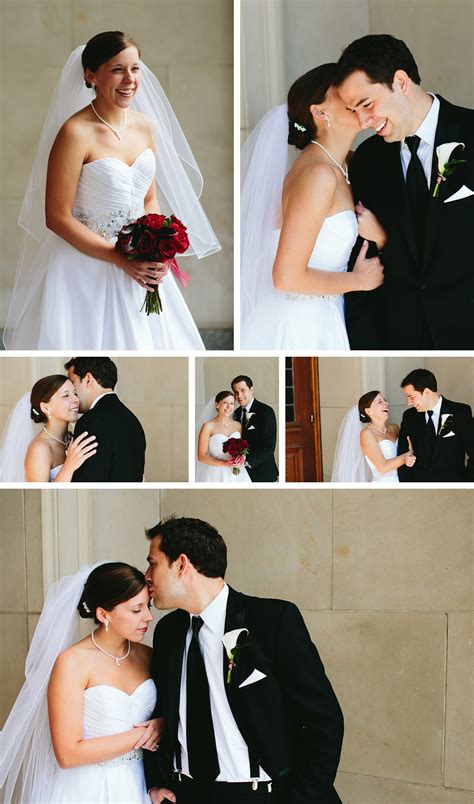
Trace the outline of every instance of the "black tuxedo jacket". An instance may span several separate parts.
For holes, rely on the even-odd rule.
[[[375,291],[350,293],[345,296],[346,322],[352,349],[417,349],[423,346],[422,328],[429,333],[434,349],[474,349],[474,291],[473,248],[474,195],[444,203],[464,185],[474,192],[474,111],[454,106],[441,98],[433,155],[432,174],[423,263],[419,262],[409,211],[400,153],[400,142],[387,143],[376,134],[358,147],[352,159],[350,175],[355,201],[359,200],[377,216],[387,233],[388,240],[381,257],[384,267],[384,284]],[[440,185],[438,198],[432,197],[437,175],[436,146],[450,142],[465,143],[465,151],[458,147],[451,156],[467,161],[457,166],[453,174]],[[362,242],[360,237],[354,249],[350,264],[352,268]],[[372,246],[368,256],[376,254]]]
[[[74,432],[75,437],[86,431],[97,438],[98,445],[96,454],[85,461],[79,469],[74,472],[72,482],[141,482],[143,479],[146,443],[144,431],[138,419],[118,398],[115,393],[108,393],[98,401],[94,407],[83,415],[76,424]]]
[[[271,407],[254,399],[249,414],[247,426],[243,423],[242,438],[249,442],[249,454],[247,458],[249,465],[247,469],[252,482],[275,482],[278,478],[278,469],[274,457],[277,435],[277,427],[275,413]],[[241,422],[243,409],[239,406],[234,413],[234,420]]]
[[[406,410],[403,415],[398,444],[398,455],[408,450],[407,435],[411,439],[416,459],[414,467],[401,466],[398,471],[400,482],[466,482],[474,480],[474,430],[471,409],[468,405],[450,401],[443,397],[437,435],[433,455],[429,456],[426,449],[426,422],[424,413],[419,413],[413,408]],[[452,414],[452,419],[447,420],[441,432],[443,414]],[[468,463],[465,467],[466,454],[468,458]],[[449,436],[450,431],[455,435]]]
[[[222,656],[222,670],[225,689],[231,710],[251,755],[273,780],[285,788],[285,804],[337,804],[340,799],[333,785],[339,761],[343,735],[343,718],[341,710],[316,648],[312,643],[300,612],[294,604],[279,600],[261,599],[244,595],[230,588],[226,614],[225,631],[246,627],[249,632],[240,651],[229,683],[227,683],[227,658],[223,647]],[[167,615],[157,624],[154,635],[152,674],[158,689],[158,702],[155,716],[164,716],[164,730],[157,753],[144,752],[147,787],[173,787],[172,775],[177,744],[181,671],[187,631],[189,627],[189,614],[180,609]],[[240,684],[255,670],[260,670],[267,677],[239,689]]]

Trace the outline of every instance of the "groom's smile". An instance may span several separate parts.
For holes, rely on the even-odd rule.
[[[357,70],[346,78],[339,88],[339,92],[348,110],[356,114],[362,129],[372,128],[378,136],[383,137],[386,142],[401,141],[411,130],[411,116],[409,104],[406,95],[406,87],[402,79],[405,74],[401,70],[395,73],[392,87],[379,83],[373,83],[363,71]],[[400,80],[397,78],[400,72]]]

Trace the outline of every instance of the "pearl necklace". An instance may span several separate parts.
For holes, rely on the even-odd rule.
[[[369,426],[371,428],[377,432],[383,435],[386,435],[387,431],[387,427],[383,430],[381,430],[371,423]]]
[[[117,657],[109,653],[97,644],[94,637],[94,633],[91,633],[91,638],[94,645],[97,649],[115,661],[117,667],[120,667],[120,663],[126,659],[130,655],[131,645],[130,640],[127,640],[128,644],[128,649],[126,653],[121,657]]]
[[[327,155],[336,166],[340,169],[344,176],[347,184],[350,185],[347,162],[342,165],[335,159],[323,145],[317,141],[311,139],[311,143],[316,145],[320,147]]]
[[[89,103],[98,119],[110,129],[120,142],[120,137],[119,135],[125,128],[127,124],[127,109],[124,110],[124,120],[123,124],[120,128],[116,129],[104,119],[100,116],[96,110],[92,101]]]
[[[214,419],[227,431],[229,431],[229,428],[233,428],[235,423],[233,420],[232,420],[226,424],[217,416],[215,416]]]
[[[67,448],[68,447],[68,443],[56,437],[47,431],[46,427],[43,426],[43,430],[49,438],[50,438],[62,444]]]

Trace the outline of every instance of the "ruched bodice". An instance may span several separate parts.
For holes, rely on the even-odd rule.
[[[120,757],[95,764],[65,769],[57,768],[54,787],[47,802],[67,802],[71,804],[98,804],[113,804],[117,802],[143,804],[149,801],[144,778],[142,749],[135,749]],[[156,700],[156,688],[152,679],[147,679],[138,686],[130,696],[117,688],[107,685],[94,686],[85,690],[83,700],[83,739],[108,736],[128,731],[137,724],[149,719],[153,712]]]
[[[209,440],[209,444],[208,451],[210,456],[220,459],[226,459],[226,455],[223,451],[223,446],[226,441],[230,438],[240,438],[241,434],[237,431],[229,435],[225,435],[217,433],[212,435]]]
[[[147,679],[138,686],[130,696],[120,689],[107,685],[92,686],[84,691],[83,721],[83,739],[89,739],[95,737],[114,734],[128,730],[136,724],[149,718],[154,708],[156,697],[156,688],[152,679]]]
[[[143,201],[154,177],[156,165],[153,151],[149,147],[137,157],[131,166],[119,159],[112,157],[104,157],[83,165],[80,176],[73,212],[74,217],[109,241],[114,241],[123,226],[144,214]]]
[[[398,482],[398,474],[396,469],[383,474],[379,472],[369,458],[365,454],[365,458],[372,474],[372,482],[382,483],[385,482]],[[378,442],[381,451],[385,459],[391,459],[397,457],[397,449],[398,441],[394,442],[389,439],[384,439]]]
[[[343,296],[338,294],[319,295],[279,291],[273,288],[258,301],[251,320],[242,331],[241,340],[242,348],[259,349],[301,349],[322,350],[331,349],[350,350],[345,326]],[[308,262],[308,267],[329,272],[343,272],[347,270],[348,261],[358,233],[357,221],[354,211],[346,209],[324,219]],[[274,230],[272,234],[273,242],[272,264],[276,256],[281,230]]]

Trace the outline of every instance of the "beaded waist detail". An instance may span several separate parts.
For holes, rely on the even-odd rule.
[[[141,761],[143,758],[143,753],[142,749],[134,749],[128,753],[114,759],[107,761],[97,763],[93,767],[97,766],[106,767],[113,767],[120,766],[124,763],[128,763],[137,761]]]
[[[302,294],[296,293],[286,292],[280,291],[276,291],[280,297],[290,301],[301,302],[329,301],[338,298],[339,294],[329,295]]]
[[[97,215],[79,212],[74,212],[73,215],[77,220],[87,226],[90,230],[95,232],[108,241],[115,242],[120,231],[124,226],[140,217],[144,214],[144,208],[142,203],[131,207],[116,209],[105,214]]]

